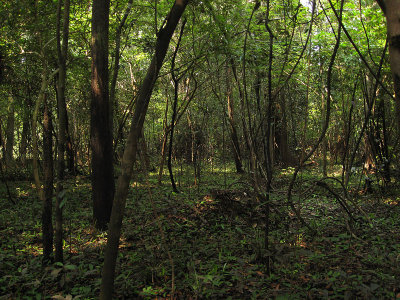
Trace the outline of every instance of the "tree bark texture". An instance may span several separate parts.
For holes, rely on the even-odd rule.
[[[43,264],[46,265],[50,263],[52,259],[53,247],[53,236],[52,213],[53,182],[53,172],[52,139],[52,123],[51,114],[47,103],[47,99],[45,97],[44,102],[43,131],[43,154],[44,162],[43,166],[44,176],[44,198],[42,204],[42,223],[43,245]]]
[[[62,244],[63,236],[63,231],[62,227],[63,219],[62,215],[63,189],[63,185],[65,169],[65,161],[64,156],[68,133],[68,121],[65,97],[66,75],[66,64],[68,48],[69,26],[69,22],[70,0],[64,0],[63,24],[62,37],[62,45],[61,42],[60,32],[61,14],[61,6],[62,0],[59,0],[57,24],[57,39],[58,61],[59,69],[57,85],[57,101],[59,130],[58,133],[58,145],[57,150],[58,154],[57,167],[56,203],[55,216],[56,220],[55,227],[55,259],[58,263],[63,261],[63,248]]]
[[[398,130],[398,136],[400,136],[400,1],[396,0],[387,0],[385,1],[377,1],[380,6],[385,14],[387,22],[387,30],[389,45],[389,50],[390,64],[393,77],[394,84],[395,98],[395,104],[396,118]]]
[[[138,143],[147,111],[150,98],[157,78],[169,46],[170,41],[177,25],[189,1],[190,0],[176,0],[167,18],[165,26],[158,31],[155,53],[140,88],[137,100],[135,104],[134,114],[121,165],[121,174],[118,179],[116,192],[109,227],[108,238],[102,275],[100,299],[112,299],[116,263],[120,236],[127,195],[132,174],[132,168],[136,158]]]
[[[110,110],[108,82],[108,42],[109,14],[110,0],[93,0],[92,17],[92,75],[91,86],[92,90],[91,113],[91,145],[92,155],[91,159],[92,175],[92,189],[93,211],[95,225],[98,229],[105,230],[110,219],[115,187],[113,172],[112,121],[110,118]]]

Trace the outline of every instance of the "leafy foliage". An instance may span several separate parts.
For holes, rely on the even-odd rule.
[[[175,295],[180,298],[247,298],[262,299],[272,297],[297,299],[334,297],[363,298],[393,298],[398,292],[398,253],[399,207],[394,197],[388,197],[384,200],[363,196],[357,196],[371,223],[361,215],[350,234],[346,226],[345,214],[335,201],[316,188],[304,202],[304,214],[320,233],[316,236],[311,236],[307,229],[288,222],[287,217],[276,215],[272,221],[273,231],[271,235],[272,273],[268,274],[259,259],[264,244],[262,211],[249,191],[239,183],[242,179],[233,173],[217,172],[207,178],[202,188],[193,190],[191,177],[184,176],[179,179],[181,194],[172,193],[168,187],[155,187],[155,175],[139,178],[132,184],[137,187],[131,189],[121,243],[115,292],[116,298],[141,298],[167,297],[171,292],[172,280],[175,286]],[[9,298],[32,297],[36,298],[73,299],[78,298],[95,299],[99,288],[99,276],[106,235],[94,230],[91,223],[88,184],[86,178],[69,180],[66,192],[65,217],[66,231],[65,244],[66,260],[64,264],[57,263],[43,270],[41,264],[40,228],[36,217],[40,209],[34,191],[28,182],[14,182],[13,191],[18,192],[17,205],[13,207],[3,200],[0,221],[2,246],[0,284],[1,294]],[[223,186],[226,175],[228,184],[236,188],[217,190],[206,186]],[[277,183],[280,189],[285,189],[286,175],[281,175]],[[281,203],[285,200],[280,193],[274,193],[274,202]],[[1,199],[6,197],[5,191],[1,189]],[[315,178],[310,174],[305,184]],[[285,214],[283,207],[279,213]]]

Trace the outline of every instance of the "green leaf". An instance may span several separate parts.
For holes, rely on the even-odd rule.
[[[78,267],[75,265],[64,265],[64,268],[67,270],[74,270]]]
[[[59,205],[60,210],[61,209],[61,207],[62,209],[65,204],[67,200],[66,198],[63,198],[60,204]]]

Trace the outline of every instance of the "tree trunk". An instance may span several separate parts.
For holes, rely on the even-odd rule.
[[[280,96],[280,103],[281,121],[279,135],[279,143],[278,147],[279,147],[280,156],[282,163],[286,166],[290,165],[295,163],[295,160],[291,153],[289,146],[288,137],[288,121],[286,107],[286,100],[284,96]]]
[[[74,148],[70,131],[69,132],[68,118],[66,118],[66,127],[67,131],[66,144],[67,166],[68,171],[74,175],[76,174],[75,157],[76,150]]]
[[[9,97],[9,105],[7,122],[6,127],[6,141],[5,156],[6,164],[8,167],[12,166],[13,162],[13,158],[14,138],[15,116],[14,111],[14,101],[11,95]]]
[[[42,222],[43,244],[43,264],[47,265],[51,262],[52,258],[53,248],[53,236],[52,213],[53,182],[53,174],[52,129],[52,123],[51,114],[48,107],[47,103],[47,99],[45,97],[44,102],[43,133],[43,158],[44,162],[43,166],[44,176],[44,198],[42,204]]]
[[[139,141],[140,152],[142,160],[142,164],[146,173],[150,171],[151,171],[151,166],[150,159],[146,142],[143,130],[142,129],[141,135]]]
[[[389,50],[390,64],[393,77],[394,84],[395,98],[395,106],[396,118],[398,130],[398,135],[400,138],[400,1],[396,0],[385,0],[387,1],[380,0],[382,1],[377,1],[380,6],[385,14],[387,22],[387,29],[389,44]]]
[[[118,75],[119,70],[120,52],[121,37],[122,29],[131,10],[133,0],[129,0],[123,17],[116,31],[115,36],[115,43],[114,66],[112,74],[111,82],[110,87],[110,100],[109,98],[110,106],[110,117],[112,129],[112,132],[114,132],[114,127],[113,123],[114,117],[114,110],[116,111],[118,106],[115,95],[116,86]]]
[[[38,162],[39,156],[38,144],[37,129],[37,124],[40,108],[46,97],[45,92],[48,85],[48,74],[46,62],[43,59],[43,67],[41,76],[42,78],[41,86],[36,103],[33,112],[31,130],[32,128],[32,153],[33,175],[36,188],[40,201],[44,202],[45,198],[40,179]]]
[[[2,123],[0,120],[0,146],[2,150],[2,159],[5,160],[6,154],[5,148],[5,144],[3,139],[2,130]]]
[[[109,14],[110,0],[93,0],[92,17],[92,78],[91,86],[92,90],[91,113],[91,145],[92,155],[91,159],[92,175],[92,193],[94,221],[97,228],[101,230],[105,230],[110,219],[113,199],[115,189],[113,163],[112,130],[112,120],[110,120],[110,110],[108,82],[108,42]]]
[[[41,105],[46,102],[46,91],[50,78],[53,78],[58,70],[57,70],[52,74],[48,75],[47,63],[46,62],[43,54],[42,59],[43,59],[42,64],[43,64],[41,77],[42,77],[41,87],[37,98],[33,113],[32,120],[32,146],[33,168],[33,175],[36,188],[39,198],[43,205],[43,210],[49,211],[52,208],[48,202],[53,198],[49,196],[50,192],[50,186],[51,184],[51,193],[53,189],[52,181],[50,184],[49,181],[54,175],[48,171],[45,175],[45,184],[43,190],[40,179],[38,162],[39,152],[38,148],[37,125],[38,118]],[[49,244],[45,245],[45,243],[49,243],[44,239],[49,236],[49,232],[48,217],[44,218],[42,215],[42,220],[48,225],[43,225],[43,236],[44,248],[47,248],[46,255],[50,252]],[[44,143],[43,147],[50,148],[46,143],[51,144],[51,142],[47,139]],[[48,130],[51,136],[51,126],[49,130],[44,127],[44,135],[46,135],[46,130]],[[49,149],[44,149],[44,154],[45,157],[49,155],[46,151]],[[52,164],[51,166],[46,165],[45,168],[52,168]],[[47,258],[45,258],[43,262],[45,262]],[[51,153],[52,156],[52,150]],[[46,215],[48,214],[44,213]],[[52,252],[52,246],[51,249]]]
[[[236,126],[234,116],[234,101],[232,95],[231,81],[230,74],[230,69],[227,70],[228,73],[226,77],[227,79],[227,100],[228,118],[230,126],[231,136],[231,140],[233,153],[233,157],[235,162],[236,172],[239,173],[243,173],[243,169],[242,165],[240,149],[239,141]]]
[[[158,175],[158,185],[161,185],[162,181],[163,170],[165,162],[166,156],[166,152],[168,137],[168,131],[167,126],[164,127],[163,140],[161,150],[161,158],[159,170]]]
[[[383,138],[381,141],[382,145],[381,154],[382,154],[381,161],[383,170],[383,174],[384,180],[386,184],[390,183],[391,179],[390,168],[390,155],[388,143],[388,136],[386,120],[385,105],[385,100],[381,98],[380,103],[380,108],[379,106],[380,115],[382,123],[382,132]]]
[[[20,158],[19,158],[23,166],[26,162],[26,157],[28,144],[29,126],[29,117],[26,115],[24,115],[23,119],[22,130],[20,148]]]
[[[167,163],[170,177],[171,184],[174,192],[178,193],[178,189],[177,189],[173,175],[172,164],[172,155],[173,141],[175,126],[175,122],[177,114],[177,109],[179,86],[179,82],[182,76],[176,76],[175,70],[175,62],[176,56],[178,52],[181,40],[186,22],[184,19],[181,29],[179,37],[173,56],[171,64],[171,75],[174,87],[174,98],[172,110],[171,126],[169,143],[168,154],[168,159]]]
[[[57,36],[58,58],[59,71],[57,85],[57,101],[59,130],[58,133],[57,177],[56,194],[56,203],[55,214],[56,218],[55,229],[55,259],[58,263],[63,261],[63,248],[62,244],[63,236],[62,221],[63,223],[62,212],[62,203],[64,198],[63,185],[65,169],[65,149],[68,133],[68,122],[65,97],[66,73],[66,63],[68,47],[69,25],[69,20],[70,0],[64,0],[63,26],[62,39],[62,46],[61,43],[60,33],[61,13],[61,4],[62,0],[59,0],[57,22]]]
[[[108,238],[103,267],[100,300],[112,299],[116,262],[123,217],[129,185],[132,174],[132,168],[136,158],[138,142],[147,111],[150,98],[161,67],[168,49],[171,38],[178,23],[189,1],[190,0],[176,0],[169,14],[165,25],[158,33],[155,52],[145,78],[142,83],[135,106],[134,114],[121,165],[121,174],[118,179],[117,187],[109,227]]]

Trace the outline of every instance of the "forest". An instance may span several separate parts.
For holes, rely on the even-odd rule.
[[[400,0],[139,0],[1,0],[0,8],[0,299],[400,299]]]

